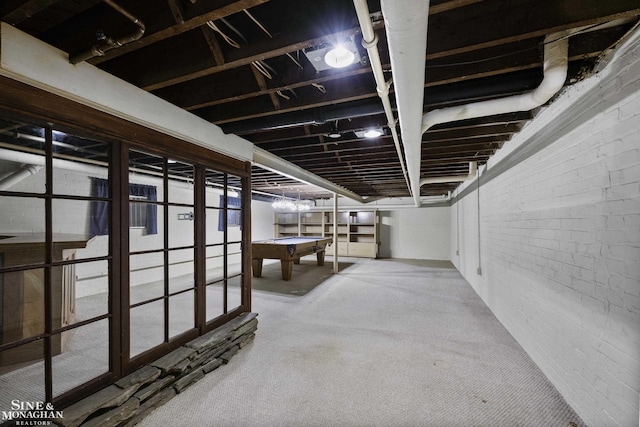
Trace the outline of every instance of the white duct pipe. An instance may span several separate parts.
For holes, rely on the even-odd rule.
[[[378,39],[373,28],[368,7],[366,0],[354,0],[354,6],[356,11],[363,37],[362,43],[363,47],[367,50],[373,74],[376,82],[378,95],[382,101],[387,121],[387,125],[391,131],[394,143],[404,177],[411,194],[411,187],[405,164],[405,162],[400,145],[399,138],[396,128],[396,122],[389,97],[389,89],[392,82],[386,82],[384,75],[377,45]]]
[[[486,116],[522,111],[529,111],[544,104],[562,88],[566,79],[568,60],[568,40],[565,34],[555,33],[545,37],[544,56],[544,79],[536,89],[528,93],[496,99],[440,109],[430,111],[423,116],[422,123],[422,132],[424,133],[434,125],[449,122]]]
[[[474,102],[470,104],[432,110],[422,116],[422,134],[438,124],[462,120],[508,113],[519,111],[529,111],[544,104],[564,86],[567,75],[569,43],[568,37],[571,32],[566,31],[547,35],[544,40],[544,61],[543,68],[544,76],[539,86],[532,91],[521,95],[514,95],[499,99],[493,99],[486,101]],[[419,198],[413,199],[419,204]],[[420,177],[419,170],[416,178]]]
[[[384,18],[394,82],[395,93],[400,127],[406,160],[412,196],[418,207],[420,203],[420,188],[419,184],[421,163],[422,115],[424,102],[425,66],[429,4],[429,0],[382,0],[381,5]]]
[[[5,160],[16,163],[21,163],[39,167],[44,167],[45,163],[45,157],[41,155],[11,150],[13,149],[0,148],[0,160]],[[53,158],[53,164],[54,168],[69,170],[86,173],[95,173],[100,170],[104,171],[107,165],[105,163],[94,161],[95,166],[88,164],[56,158]]]
[[[338,232],[338,195],[334,192],[333,203],[333,231],[332,229],[333,237],[332,249],[333,251],[333,273],[337,274],[339,271],[338,248],[339,243]]]
[[[0,181],[0,190],[8,190],[18,183],[29,177],[38,173],[43,167],[41,166],[29,164],[24,164],[15,171],[4,177]]]
[[[567,62],[567,37],[569,32],[552,34],[545,38],[544,71],[544,80],[537,89],[527,94],[435,110],[422,116],[425,73],[426,36],[427,32],[428,0],[407,0],[400,2],[389,0],[382,0],[381,4],[385,23],[394,78],[395,90],[402,137],[413,198],[416,206],[420,206],[420,183],[422,134],[436,124],[465,119],[518,111],[528,111],[545,103],[562,87],[566,78]]]
[[[442,183],[457,182],[461,182],[466,181],[472,179],[476,176],[477,172],[477,162],[469,162],[469,171],[467,176],[458,175],[444,176],[436,177],[424,178],[420,180],[420,187],[427,184]]]
[[[528,93],[463,105],[434,110],[423,115],[422,122],[422,134],[436,124],[438,124],[467,119],[521,111],[529,111],[544,104],[562,88],[566,79],[568,63],[568,36],[571,32],[567,31],[548,35],[544,38],[544,62],[543,66],[544,76],[540,85],[534,90]],[[418,181],[420,174],[420,167],[421,161],[420,150],[418,150],[418,157],[408,160],[408,164],[413,163],[414,167],[409,169],[412,182]],[[414,195],[414,201],[419,205],[419,198]],[[411,176],[411,169],[415,175]]]

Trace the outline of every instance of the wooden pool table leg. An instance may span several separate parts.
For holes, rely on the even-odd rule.
[[[282,278],[287,281],[291,279],[292,275],[294,261],[289,261],[281,260],[281,264]]]
[[[322,266],[324,265],[325,251],[323,250],[318,252],[317,253],[317,264],[318,266]]]
[[[256,277],[261,277],[262,273],[263,259],[261,258],[252,258],[252,266],[253,276]]]

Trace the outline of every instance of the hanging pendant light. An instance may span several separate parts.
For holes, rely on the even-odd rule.
[[[285,197],[284,192],[283,192],[281,197],[275,200],[272,204],[273,209],[280,210],[296,210],[296,204],[292,201],[289,199]]]

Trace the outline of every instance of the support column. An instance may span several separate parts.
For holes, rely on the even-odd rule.
[[[339,272],[338,263],[338,194],[334,192],[333,205],[333,270],[334,274]]]

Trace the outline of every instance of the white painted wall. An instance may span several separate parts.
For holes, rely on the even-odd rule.
[[[252,235],[251,237],[252,241],[259,240],[274,239],[274,211],[270,202],[267,202],[252,200],[251,208],[252,210]]]
[[[378,258],[398,258],[413,259],[450,260],[450,206],[429,206],[428,202],[435,202],[444,201],[444,197],[427,198],[423,207],[415,209],[412,198],[400,199],[384,199],[365,204],[341,197],[339,201],[339,209],[378,209],[380,218],[379,231],[380,245],[378,251]],[[317,200],[316,206],[333,209],[332,200]]]
[[[425,259],[432,260],[450,260],[450,207],[428,207],[417,209],[400,209],[380,212],[380,232],[381,244],[379,250],[379,257],[384,258]]]
[[[568,89],[488,163],[487,175],[536,143],[543,149],[482,185],[479,190],[480,218],[478,232],[478,195],[475,182],[469,185],[474,191],[451,207],[451,259],[503,324],[518,341],[589,426],[639,426],[640,358],[640,34],[636,33],[601,73]]]

